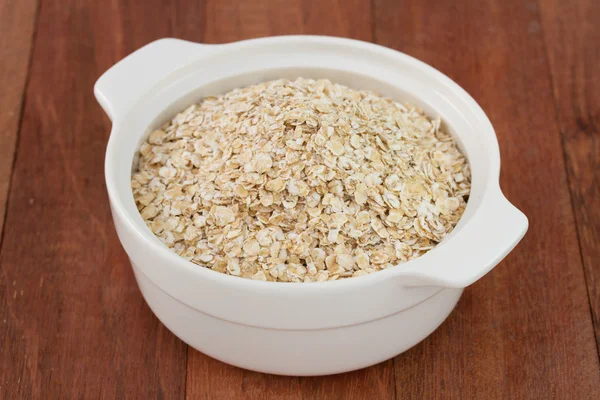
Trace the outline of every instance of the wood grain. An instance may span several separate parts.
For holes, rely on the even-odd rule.
[[[336,36],[341,36],[368,41],[372,40],[371,8],[369,1],[355,0],[344,1],[338,0],[270,0],[230,1],[207,0],[205,4],[206,10],[206,21],[203,39],[205,43],[223,43],[252,38],[276,35],[306,34]]]
[[[394,397],[393,361],[389,361],[357,372],[328,377],[302,378],[273,376],[256,373],[229,366],[190,349],[188,356],[187,397],[191,399],[363,399],[371,398],[384,399]],[[315,1],[271,1],[225,2],[213,0],[206,2],[206,20],[204,41],[210,43],[221,43],[262,36],[288,34],[315,34],[344,36],[371,41],[372,29],[369,2],[355,1],[342,2],[333,0]]]
[[[30,61],[30,52],[33,39],[36,11],[38,6],[37,0],[26,0],[22,1],[0,0],[0,102],[2,106],[0,110],[0,233],[2,232],[14,157],[17,134],[21,111],[26,79]]]
[[[182,14],[160,2],[45,1],[41,4],[35,44],[6,223],[0,263],[0,399],[151,398],[184,398],[187,347],[159,323],[144,302],[137,288],[130,266],[114,232],[103,177],[103,160],[110,124],[93,97],[93,84],[104,70],[143,44],[160,37],[178,35],[178,27],[197,27],[197,10],[191,5]]]
[[[502,154],[501,184],[505,193],[530,219],[529,233],[515,251],[490,274],[466,290],[458,308],[445,324],[428,339],[407,353],[396,358],[397,397],[514,399],[561,398],[600,398],[600,376],[574,218],[571,208],[559,129],[556,119],[547,60],[535,2],[507,2],[500,0],[449,2],[439,0],[431,2],[376,0],[375,5],[376,41],[419,58],[446,73],[472,94],[488,114],[497,131]]]
[[[596,71],[600,56],[600,30],[596,21],[600,11],[598,2],[471,0],[459,3],[447,1],[339,0],[164,1],[66,1],[0,0],[0,230],[4,208],[8,204],[0,253],[0,399],[118,398],[217,399],[380,399],[442,398],[481,399],[600,399],[600,365],[595,341],[600,345],[600,277],[598,268],[600,229],[599,185],[600,155],[600,79]],[[522,243],[494,271],[466,290],[455,312],[432,336],[394,360],[348,374],[315,378],[280,377],[246,371],[221,363],[187,347],[158,322],[142,299],[113,228],[103,178],[103,160],[110,124],[91,95],[94,81],[112,64],[146,43],[165,36],[201,42],[218,43],[278,34],[319,34],[345,36],[376,42],[409,53],[440,69],[469,91],[488,113],[496,129],[502,152],[502,186],[507,197],[530,217],[530,230]]]
[[[542,28],[548,54],[560,129],[564,145],[565,157],[579,236],[583,263],[585,268],[589,299],[593,317],[598,351],[600,355],[600,256],[600,77],[597,72],[600,61],[600,27],[597,22],[600,15],[600,2],[591,0],[572,2],[563,2],[552,0],[539,3]]]

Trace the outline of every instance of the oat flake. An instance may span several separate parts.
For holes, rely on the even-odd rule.
[[[397,103],[368,91],[356,91],[328,80],[299,79],[294,81],[278,80],[234,90],[222,96],[206,98],[177,115],[160,129],[151,133],[141,147],[138,169],[132,177],[133,195],[141,215],[157,237],[178,255],[192,262],[219,272],[264,281],[319,282],[369,274],[419,257],[440,242],[453,228],[463,214],[470,189],[470,173],[468,164],[449,135],[441,129],[439,118],[431,121],[417,107]]]

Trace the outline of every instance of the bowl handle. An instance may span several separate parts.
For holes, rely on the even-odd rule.
[[[437,249],[407,264],[405,268],[399,266],[395,275],[399,280],[402,286],[408,287],[423,286],[432,286],[456,288],[463,288],[473,283],[487,273],[501,261],[519,242],[527,231],[528,225],[528,220],[526,216],[509,202],[497,186],[485,197],[470,221],[453,237],[446,243],[442,242]]]
[[[197,59],[208,52],[212,48],[217,46],[199,44],[177,39],[167,38],[152,42],[137,50],[114,65],[97,80],[94,87],[94,93],[98,101],[109,117],[113,121],[119,120],[140,98],[167,75]]]

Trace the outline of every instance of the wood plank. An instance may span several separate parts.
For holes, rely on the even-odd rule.
[[[443,70],[473,94],[490,116],[498,132],[503,158],[502,183],[507,196],[531,218],[531,229],[523,243],[495,271],[467,290],[455,314],[428,339],[394,361],[386,363],[350,374],[319,378],[288,378],[258,374],[231,367],[191,350],[186,380],[186,347],[155,319],[142,300],[111,224],[103,182],[102,159],[110,125],[91,96],[91,86],[103,70],[134,49],[158,37],[175,36],[195,41],[222,42],[279,33],[336,34],[370,40],[372,24],[369,3],[326,0],[318,2],[207,2],[206,7],[191,2],[169,5],[153,2],[44,2],[40,11],[39,34],[35,45],[4,238],[0,254],[0,398],[157,398],[258,398],[391,398],[397,382],[397,398],[599,398],[600,377],[584,277],[558,129],[562,132],[591,305],[598,328],[598,276],[592,265],[598,256],[599,211],[594,200],[598,192],[598,92],[594,66],[598,56],[597,3],[582,1],[572,8],[555,1],[514,5],[495,0],[456,5],[440,1],[434,3],[377,1],[377,42],[408,52]],[[17,126],[20,117],[10,112],[15,89],[26,77],[14,61],[26,54],[20,41],[28,38],[18,33],[14,42],[5,38],[27,27],[27,12],[14,11],[33,3],[0,1],[0,71],[1,127]],[[10,129],[0,132],[0,209],[5,164],[15,137]],[[552,76],[559,115],[556,121],[548,63]],[[17,56],[5,57],[6,44],[13,45]]]
[[[159,323],[144,302],[137,288],[130,266],[114,232],[103,177],[104,152],[111,124],[93,98],[93,83],[108,67],[140,46],[161,37],[178,35],[185,36],[199,28],[198,19],[202,14],[201,6],[188,5],[183,14],[177,4],[165,5],[162,1],[140,2],[100,2],[67,0],[42,2],[17,156],[1,253],[0,274],[0,399],[31,398],[184,398],[187,347]]]
[[[501,182],[505,195],[530,218],[529,232],[517,249],[491,273],[468,289],[454,314],[430,338],[407,353],[396,358],[397,398],[423,397],[432,398],[509,398],[513,399],[552,398],[600,398],[600,375],[573,213],[571,207],[547,61],[535,3],[494,0],[472,0],[459,3],[436,0],[432,2],[377,0],[375,4],[376,41],[419,58],[446,73],[473,95],[487,112],[498,134],[503,159]],[[588,78],[594,73],[590,61]]]
[[[16,141],[20,118],[26,79],[29,68],[30,52],[33,39],[36,12],[38,5],[37,0],[14,1],[8,0],[0,0],[0,60],[0,103],[2,107],[0,113],[0,234],[3,229],[7,198],[11,179]]]
[[[223,364],[190,348],[188,358],[187,397],[191,399],[312,399],[316,398],[339,399],[392,398],[394,394],[393,362],[389,361],[376,366],[351,373],[327,377],[302,378],[267,375],[243,370]],[[206,2],[206,21],[204,43],[220,43],[270,35],[293,34],[317,34],[345,36],[370,41],[372,36],[370,3],[357,0],[342,2],[333,0],[309,1],[252,1],[235,3],[212,0]]]
[[[548,54],[559,124],[566,155],[566,162],[572,198],[577,224],[590,304],[594,322],[597,346],[600,355],[600,271],[598,265],[600,258],[600,208],[598,199],[600,195],[600,77],[597,72],[600,61],[600,27],[597,22],[600,15],[600,2],[592,0],[585,0],[567,3],[554,0],[539,2],[542,29]]]
[[[368,41],[372,41],[372,29],[370,3],[359,0],[351,0],[344,2],[336,0],[273,0],[229,1],[207,0],[206,5],[206,21],[203,40],[206,43],[224,43],[246,39],[276,35],[306,34],[336,36],[341,36]]]

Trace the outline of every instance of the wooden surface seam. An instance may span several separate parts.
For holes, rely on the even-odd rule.
[[[0,128],[0,218],[3,239],[0,243],[0,398],[334,399],[449,398],[477,399],[600,398],[600,206],[600,76],[595,72],[600,61],[600,1],[505,0],[428,1],[359,0],[175,1],[167,4],[159,0],[98,2],[87,0],[0,1]],[[393,359],[359,371],[332,376],[307,378],[266,375],[229,366],[188,347],[163,326],[144,302],[113,227],[103,174],[104,153],[111,125],[92,95],[93,82],[109,67],[144,44],[166,36],[198,42],[219,43],[280,34],[317,34],[348,37],[372,42],[407,53],[439,69],[470,93],[487,113],[497,133],[502,159],[501,185],[506,197],[530,218],[530,230],[515,250],[489,274],[466,289],[455,311],[430,337]]]
[[[596,350],[600,359],[600,271],[598,267],[600,258],[600,207],[598,206],[600,193],[600,79],[596,72],[600,57],[600,31],[597,27],[597,19],[600,14],[600,4],[596,1],[583,0],[567,4],[554,0],[538,1],[548,55],[549,71],[552,77],[554,98],[563,146],[563,152],[571,196],[572,207],[577,223],[580,252],[582,263],[585,273],[589,304],[594,326],[596,341]],[[571,21],[577,21],[578,29],[570,29]]]
[[[2,60],[0,67],[0,101],[2,105],[0,112],[0,235],[2,235],[5,219],[6,207],[14,163],[18,136],[24,104],[23,100],[30,67],[31,49],[35,34],[35,24],[38,7],[38,0],[27,0],[16,2],[1,0],[0,5],[0,53]]]

